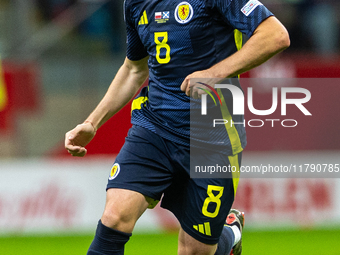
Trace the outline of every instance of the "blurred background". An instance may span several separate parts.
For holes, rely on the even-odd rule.
[[[96,137],[88,146],[89,155],[82,160],[69,157],[63,147],[64,134],[85,119],[101,99],[125,57],[125,32],[123,16],[123,0],[0,0],[0,215],[0,254],[84,254],[91,239],[104,205],[106,180],[115,157],[123,143],[130,124],[130,105],[125,107],[99,130]],[[244,156],[245,164],[251,165],[260,158],[274,164],[315,163],[340,164],[340,150],[339,119],[336,113],[340,110],[338,96],[340,92],[339,82],[340,72],[340,14],[340,0],[262,0],[263,4],[267,6],[288,29],[291,39],[290,48],[256,69],[241,76],[247,78],[318,78],[318,86],[313,86],[312,99],[307,108],[313,109],[317,117],[311,118],[300,128],[298,135],[292,130],[256,129],[248,128],[248,146]],[[320,254],[321,245],[314,238],[327,237],[321,241],[323,246],[340,232],[340,180],[335,178],[295,179],[258,179],[241,179],[235,206],[247,212],[247,234],[260,251],[268,248],[262,240],[279,235],[281,240],[301,238],[300,233],[311,234],[308,252],[305,247],[295,254]],[[155,234],[152,238],[169,238],[169,250],[176,251],[176,236],[172,234],[165,237],[164,233],[177,232],[178,226],[172,215],[158,207],[147,212],[136,226],[136,235]],[[53,245],[46,239],[41,239],[45,236],[66,236],[65,246],[79,244],[80,251],[73,247],[57,252],[51,251],[62,246]],[[288,249],[272,240],[272,254],[280,254]],[[26,251],[18,250],[18,245],[25,241],[19,238],[38,237],[38,239],[25,239]],[[271,91],[265,88],[257,95],[270,97]],[[327,254],[340,254],[340,248],[334,246]],[[54,249],[44,249],[42,243],[52,245]],[[138,246],[140,254],[149,254],[150,250],[144,251]],[[137,254],[133,247],[129,249],[128,254]],[[266,231],[280,231],[274,235],[269,232],[265,235]],[[80,236],[81,241],[71,241]],[[154,254],[169,254],[155,251]],[[258,254],[252,250],[251,254]]]

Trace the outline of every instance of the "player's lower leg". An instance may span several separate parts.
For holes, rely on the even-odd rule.
[[[244,224],[244,213],[239,211],[235,209],[231,209],[227,217],[225,225],[221,235],[215,255],[240,255],[242,252],[242,232]]]
[[[120,255],[124,254],[124,246],[130,237],[136,222],[138,219],[147,208],[149,204],[150,199],[137,192],[125,189],[109,188],[107,191],[106,205],[101,219],[98,224],[95,237],[88,251],[88,255]]]
[[[124,248],[125,244],[129,239],[132,233],[125,233],[108,227],[102,224],[101,220],[99,220],[96,232],[94,239],[91,244],[89,249],[87,255],[124,255]]]

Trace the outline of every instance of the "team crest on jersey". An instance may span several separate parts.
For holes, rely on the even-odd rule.
[[[115,163],[112,167],[109,178],[109,180],[111,180],[115,179],[118,175],[120,171],[120,165],[117,163]]]
[[[193,10],[192,6],[187,2],[182,2],[176,7],[175,12],[175,18],[178,23],[184,24],[188,22],[192,19],[194,13]]]

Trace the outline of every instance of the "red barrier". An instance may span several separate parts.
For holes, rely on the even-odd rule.
[[[34,113],[39,110],[41,105],[40,101],[41,97],[40,91],[41,91],[39,78],[40,76],[38,67],[36,63],[16,63],[8,61],[3,61],[3,69],[4,79],[6,87],[7,93],[7,103],[4,109],[0,113],[0,131],[5,131],[8,133],[13,132],[15,128],[15,116],[18,111],[26,113]]]

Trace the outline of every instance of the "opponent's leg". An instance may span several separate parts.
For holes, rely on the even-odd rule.
[[[98,224],[95,237],[88,251],[87,255],[120,255],[124,254],[124,245],[129,239],[136,222],[147,208],[151,199],[137,192],[124,189],[118,189],[108,189],[107,192],[105,209],[102,217]]]

